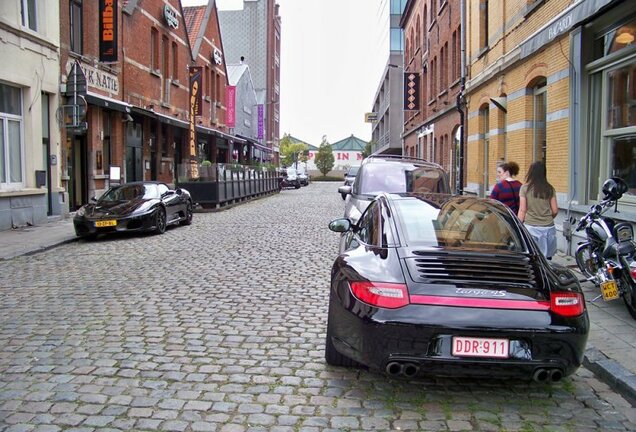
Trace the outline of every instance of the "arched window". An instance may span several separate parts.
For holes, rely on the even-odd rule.
[[[488,154],[489,152],[490,136],[489,117],[490,113],[488,104],[484,104],[479,110],[479,136],[481,144],[480,148],[481,158],[482,179],[481,190],[481,195],[484,196],[489,187],[489,171],[488,167],[489,161]]]
[[[544,76],[534,81],[532,88],[532,104],[533,110],[532,114],[533,120],[533,157],[534,161],[541,161],[546,162],[547,148],[546,130],[547,118],[547,82]]]

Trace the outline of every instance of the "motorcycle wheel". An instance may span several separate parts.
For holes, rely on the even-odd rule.
[[[578,267],[585,277],[589,279],[595,277],[598,270],[598,266],[592,254],[592,249],[590,243],[582,243],[577,249],[575,253],[575,259]]]
[[[624,286],[624,290],[623,299],[626,307],[632,318],[636,320],[636,284],[632,281],[630,276],[624,273],[621,278],[621,282]]]

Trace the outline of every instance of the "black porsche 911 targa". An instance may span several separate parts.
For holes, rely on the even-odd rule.
[[[174,224],[181,224],[188,225],[192,223],[193,215],[193,203],[189,192],[183,188],[171,189],[164,183],[147,181],[149,182],[133,182],[111,187],[97,199],[81,207],[76,213],[73,219],[76,235],[80,237],[94,238],[101,234],[120,232],[153,231],[159,234],[165,232],[167,226]]]
[[[519,220],[502,204],[494,200],[472,197],[435,194],[423,195],[382,193],[374,199],[356,224],[345,218],[332,221],[329,226],[332,231],[342,233],[339,254],[332,268],[325,355],[328,364],[339,366],[364,366],[385,372],[391,376],[413,377],[419,375],[533,379],[539,382],[557,381],[575,372],[581,364],[590,327],[583,294],[578,280],[569,269],[553,264],[544,258]]]

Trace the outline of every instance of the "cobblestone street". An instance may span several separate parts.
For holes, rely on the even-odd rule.
[[[338,235],[328,230],[327,223],[342,214],[343,202],[336,190],[339,183],[313,183],[298,190],[290,190],[218,212],[196,213],[192,226],[171,228],[163,235],[109,237],[66,244],[45,252],[0,262],[0,431],[264,431],[352,431],[356,430],[485,431],[636,431],[636,409],[584,368],[565,380],[551,385],[511,382],[439,379],[393,380],[375,372],[327,366],[323,358],[330,269],[337,250]]]

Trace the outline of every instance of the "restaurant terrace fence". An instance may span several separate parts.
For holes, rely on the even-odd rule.
[[[180,165],[177,186],[189,191],[195,204],[199,204],[202,208],[217,208],[260,196],[279,192],[279,186],[280,174],[272,168],[257,167],[234,164],[212,164],[205,166],[197,166],[197,173],[192,173],[191,166],[187,165]]]

